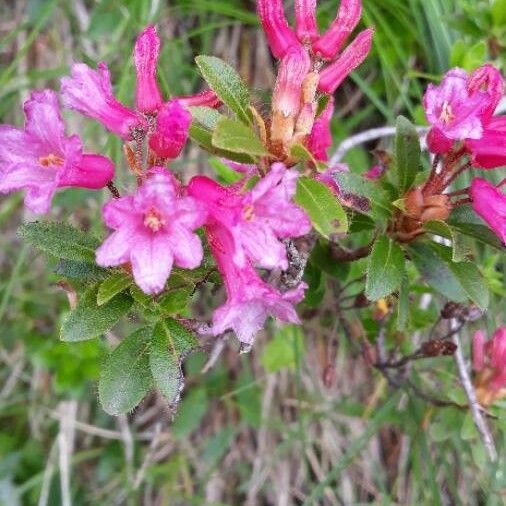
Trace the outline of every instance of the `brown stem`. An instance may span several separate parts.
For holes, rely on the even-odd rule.
[[[116,187],[112,181],[110,181],[107,185],[107,187],[111,193],[114,199],[119,199],[121,196],[118,189]]]

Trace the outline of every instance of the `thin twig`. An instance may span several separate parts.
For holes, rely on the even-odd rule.
[[[458,371],[461,384],[466,394],[474,423],[479,433],[486,450],[489,457],[490,461],[495,462],[498,458],[496,447],[487,423],[482,414],[481,407],[478,402],[474,388],[467,368],[462,350],[462,344],[460,339],[459,332],[454,332],[452,339],[457,348],[454,355]],[[452,330],[458,327],[459,323],[457,319],[451,319],[451,326]]]

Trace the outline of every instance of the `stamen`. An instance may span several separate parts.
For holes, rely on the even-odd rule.
[[[152,208],[149,212],[145,214],[144,219],[144,225],[149,228],[154,232],[158,232],[166,223],[162,216],[156,209]]]
[[[440,115],[440,119],[443,123],[448,124],[456,117],[453,113],[452,108],[448,101],[445,101],[442,106],[441,114]]]
[[[62,166],[64,163],[64,159],[52,153],[50,153],[50,154],[44,157],[39,157],[38,161],[40,165],[44,167],[57,166]]]
[[[254,208],[252,204],[249,204],[245,206],[243,210],[243,219],[246,221],[252,221],[255,217],[254,212]]]

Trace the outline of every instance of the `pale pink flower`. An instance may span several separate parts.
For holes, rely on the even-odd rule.
[[[506,196],[501,190],[485,179],[481,178],[474,178],[470,188],[470,195],[473,201],[472,205],[475,212],[482,218],[506,246]]]
[[[307,148],[312,153],[316,160],[323,161],[328,161],[328,150],[332,144],[332,136],[330,127],[330,123],[334,112],[334,98],[331,96],[327,105],[320,115],[315,121],[310,135],[307,142]]]
[[[206,218],[206,212],[200,202],[193,198],[182,194],[182,189],[176,179],[163,167],[155,167],[150,172],[144,184],[138,188],[135,194],[112,200],[104,206],[103,217],[105,224],[114,231],[97,250],[96,257],[98,265],[106,267],[131,263],[133,275],[137,285],[147,294],[155,294],[162,291],[170,274],[173,264],[186,269],[193,269],[199,266],[204,256],[200,240],[194,231],[202,225]]]
[[[108,69],[105,63],[98,63],[98,69],[94,70],[85,64],[76,62],[71,69],[71,77],[65,77],[61,79],[61,94],[65,106],[99,122],[110,131],[127,140],[131,139],[137,129],[145,130],[146,126],[145,120],[139,115],[119,102],[114,96]]]
[[[305,212],[292,202],[296,189],[297,171],[287,170],[283,164],[278,163],[273,165],[267,176],[260,180],[253,189],[243,194],[238,187],[225,187],[204,176],[197,176],[190,181],[188,189],[189,194],[205,203],[210,216],[229,230],[236,244],[234,252],[234,261],[240,266],[245,265],[249,259],[256,265],[269,269],[277,268],[286,269],[288,265],[286,249],[281,239],[303,236],[311,230],[311,224]]]
[[[493,391],[498,391],[506,387],[506,327],[499,327],[496,331],[491,339],[487,341],[484,333],[480,329],[475,333],[473,339],[473,368],[477,373],[481,373],[488,369],[487,382],[487,386]]]
[[[272,52],[275,57],[281,59],[291,47],[301,46],[295,34],[289,26],[285,16],[282,0],[257,0],[257,12],[259,17]]]
[[[352,41],[340,55],[337,60],[329,65],[321,72],[318,86],[319,90],[327,94],[332,94],[337,88],[349,75],[353,71],[362,63],[370,52],[374,30],[373,28],[368,28],[358,34],[356,38]]]
[[[189,134],[189,130],[191,123],[191,115],[187,109],[181,105],[177,99],[173,99],[162,106],[157,115],[156,122],[156,127],[154,133],[150,136],[149,143],[150,148],[159,156],[166,159],[173,159],[177,158],[186,144]]]
[[[76,135],[69,137],[65,136],[65,127],[62,119],[56,94],[50,90],[32,92],[30,99],[24,103],[25,123],[24,129],[17,129],[9,125],[0,125],[0,193],[7,193],[22,189],[26,189],[25,205],[35,213],[47,213],[57,187],[75,186],[93,189],[103,188],[114,176],[114,164],[106,157],[96,154],[83,154],[80,138]]]
[[[136,69],[136,106],[137,110],[143,113],[151,113],[155,112],[161,107],[163,100],[158,85],[156,74],[157,66],[160,50],[160,40],[154,26],[150,25],[138,36],[135,44],[134,53],[134,62]]]
[[[361,16],[361,0],[341,0],[340,6],[336,17],[327,31],[313,43],[312,47],[314,54],[326,59],[331,60],[338,54],[346,40],[358,24]]]
[[[268,316],[272,316],[283,322],[301,323],[293,305],[303,299],[306,286],[303,282],[294,289],[284,293],[280,292],[262,280],[248,260],[241,267],[233,260],[237,255],[237,244],[229,228],[215,221],[211,220],[205,227],[210,247],[219,271],[223,278],[226,290],[227,298],[226,303],[214,311],[213,319],[213,334],[218,335],[230,329],[234,331],[240,342],[248,345],[252,344],[255,334],[262,329]]]
[[[483,133],[482,116],[489,102],[488,94],[481,92],[477,92],[470,95],[468,89],[468,75],[463,69],[455,68],[447,72],[439,86],[429,85],[424,96],[423,102],[426,116],[429,123],[447,138],[455,140],[464,139],[479,139]]]

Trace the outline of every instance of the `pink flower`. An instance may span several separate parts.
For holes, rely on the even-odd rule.
[[[473,165],[478,168],[485,169],[491,169],[499,167],[506,166],[506,117],[502,116],[490,120],[481,138],[476,140],[466,140],[466,147],[472,157]]]
[[[308,140],[307,148],[312,153],[316,160],[323,161],[328,161],[328,150],[332,144],[332,137],[330,128],[330,124],[334,110],[334,98],[331,96],[327,105],[315,122]]]
[[[284,322],[301,323],[292,304],[302,301],[306,285],[302,283],[296,288],[283,294],[262,280],[248,261],[239,267],[233,260],[237,255],[236,242],[229,228],[211,219],[206,228],[209,244],[219,270],[223,278],[227,295],[227,302],[215,311],[213,317],[213,334],[218,335],[232,328],[241,343],[252,345],[255,334],[264,327],[266,318],[271,315]]]
[[[463,69],[455,68],[447,73],[439,86],[429,85],[423,99],[426,116],[430,124],[441,132],[446,138],[455,140],[462,139],[479,139],[483,133],[482,116],[489,103],[489,98],[486,93],[480,92],[470,94],[468,90],[468,75]]]
[[[256,265],[269,269],[277,268],[288,269],[286,250],[280,239],[302,236],[311,230],[311,224],[304,211],[291,202],[296,190],[297,171],[287,170],[283,164],[278,163],[273,165],[267,176],[260,180],[252,190],[244,194],[240,194],[238,187],[225,187],[204,176],[194,177],[190,182],[188,189],[190,195],[204,202],[211,217],[229,230],[235,242],[234,259],[238,266],[244,266],[249,258]]]
[[[307,43],[311,43],[317,39],[319,35],[316,18],[316,0],[295,0],[295,12],[296,34],[299,41],[304,44]]]
[[[343,173],[349,172],[349,167],[345,164],[336,164],[322,172],[317,174],[315,178],[319,181],[327,185],[337,197],[340,197],[342,193],[337,181],[337,175]]]
[[[483,404],[487,405],[493,402],[497,399],[506,396],[506,327],[499,327],[494,334],[491,340],[487,341],[484,333],[480,329],[475,333],[473,339],[473,369],[478,375],[477,379],[478,387],[478,395]]]
[[[205,106],[213,108],[219,107],[222,103],[213,90],[207,90],[198,94],[190,96],[185,96],[177,97],[177,99],[181,105],[188,107],[193,106]]]
[[[382,165],[375,165],[370,169],[363,174],[363,176],[367,179],[372,180],[376,180],[380,178],[386,170],[386,166]]]
[[[131,139],[135,129],[145,129],[146,125],[143,118],[117,101],[113,94],[109,71],[105,63],[98,63],[98,70],[94,70],[82,63],[72,65],[71,72],[71,77],[65,77],[61,79],[61,93],[65,106],[100,122],[110,131],[127,140]]]
[[[482,114],[482,120],[486,126],[490,120],[504,93],[504,81],[499,70],[490,64],[485,64],[474,71],[470,76],[467,83],[469,95],[481,94],[485,94],[488,100]]]
[[[66,137],[64,124],[60,114],[57,95],[51,90],[33,92],[29,100],[24,103],[24,111],[26,119],[24,129],[17,129],[9,125],[0,125],[0,193],[7,193],[26,188],[25,205],[35,213],[47,213],[57,187],[76,186],[93,189],[103,188],[114,176],[114,164],[104,156],[93,154],[83,154],[79,136]]]
[[[181,105],[177,98],[166,103],[159,111],[156,120],[156,128],[149,140],[149,146],[156,154],[162,158],[169,159],[174,159],[178,157],[187,142],[191,120],[191,115],[187,109]]]
[[[454,140],[447,138],[438,128],[434,127],[429,130],[427,137],[427,144],[428,148],[431,153],[440,154],[444,154],[450,151],[454,144]]]
[[[320,75],[319,88],[323,93],[332,94],[337,88],[348,76],[355,69],[364,61],[370,51],[372,43],[372,39],[374,32],[374,28],[369,28],[357,34],[357,36],[341,54],[336,61],[332,63],[323,70]]]
[[[200,240],[193,231],[202,225],[206,218],[206,213],[201,204],[192,197],[181,195],[182,191],[177,181],[168,171],[161,167],[155,167],[150,172],[146,181],[134,194],[110,201],[103,209],[104,223],[114,231],[96,251],[96,261],[101,266],[117,266],[130,262],[135,281],[146,294],[155,294],[162,291],[170,274],[173,264],[186,269],[193,269],[199,266],[204,256]]]
[[[136,69],[137,78],[136,85],[136,106],[137,110],[143,113],[151,113],[155,112],[159,109],[163,102],[156,78],[156,71],[160,48],[160,40],[154,26],[150,25],[139,35],[136,41],[134,51],[134,61]]]
[[[291,47],[297,47],[301,45],[288,23],[285,16],[282,0],[257,0],[257,12],[265,33],[272,52],[275,57],[281,59]]]
[[[506,246],[506,195],[488,181],[482,178],[474,178],[470,188],[470,195],[473,201],[473,209],[488,225]]]
[[[318,38],[313,44],[312,48],[314,54],[331,61],[339,52],[345,41],[353,31],[359,22],[361,15],[361,0],[341,0],[338,14],[325,34]]]

